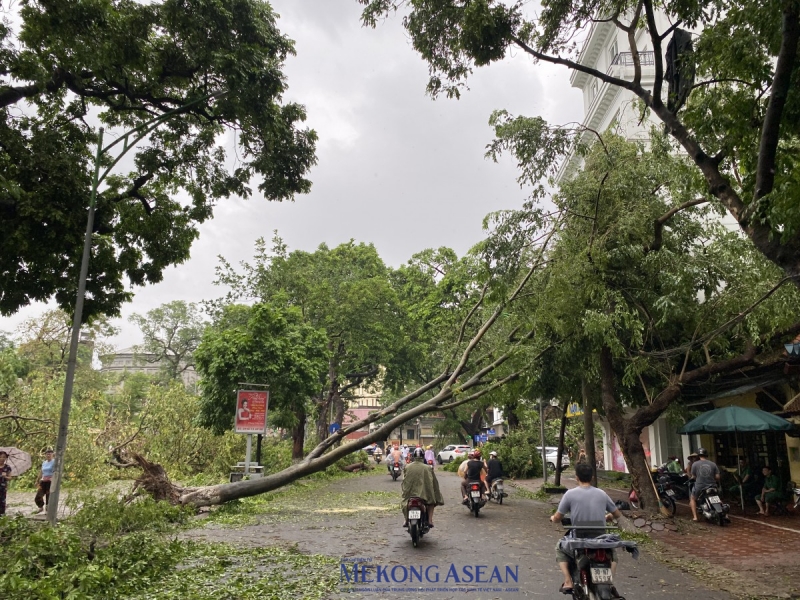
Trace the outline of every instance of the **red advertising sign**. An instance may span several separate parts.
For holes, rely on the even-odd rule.
[[[250,391],[238,390],[235,420],[235,433],[258,434],[264,434],[266,430],[269,395],[269,391]]]

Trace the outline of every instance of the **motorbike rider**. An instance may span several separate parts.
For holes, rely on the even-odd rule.
[[[373,456],[376,462],[379,462],[382,457],[383,452],[379,444],[374,448]]]
[[[466,463],[466,467],[464,470],[463,479],[461,485],[461,489],[463,498],[462,503],[466,504],[468,501],[467,496],[469,483],[475,481],[483,482],[485,486],[486,467],[481,459],[481,450],[476,450],[469,455],[469,459]],[[460,467],[458,472],[461,472]]]
[[[395,463],[402,464],[402,459],[401,452],[398,446],[394,445],[389,453],[387,457],[387,468],[389,473],[391,474]]]
[[[444,504],[438,481],[433,471],[425,463],[425,454],[422,448],[416,448],[412,453],[412,462],[406,467],[402,487],[402,508],[405,519],[403,527],[408,528],[408,512],[407,501],[412,497],[419,498],[426,503],[428,516],[428,525],[433,528],[433,516],[435,506]]]
[[[408,462],[408,458],[409,450],[407,445],[403,445],[400,449],[401,456],[402,460],[403,465],[404,464]]]
[[[691,467],[691,474],[695,480],[695,484],[690,497],[690,505],[693,516],[693,521],[698,521],[697,514],[697,500],[704,491],[712,487],[715,487],[720,480],[720,472],[718,466],[713,462],[708,459],[708,451],[704,448],[699,448],[696,452],[698,459]]]
[[[502,464],[497,457],[498,456],[496,451],[491,451],[489,454],[489,459],[486,464],[487,472],[486,479],[487,491],[491,493],[492,482],[496,479],[501,479],[503,476]]]
[[[428,445],[425,454],[425,463],[433,467],[435,463],[435,456],[432,445]]]
[[[566,514],[570,514],[572,525],[587,525],[604,524],[606,520],[612,516],[616,518],[622,517],[621,512],[604,490],[591,486],[593,469],[586,461],[576,464],[575,469],[578,482],[578,487],[568,490],[561,499],[557,511],[550,518],[552,522],[559,523]],[[570,567],[573,558],[561,550],[557,543],[556,550],[556,559],[564,577],[564,582],[559,590],[565,594],[571,594],[573,585]],[[612,579],[616,571],[616,556],[611,549],[611,563]]]

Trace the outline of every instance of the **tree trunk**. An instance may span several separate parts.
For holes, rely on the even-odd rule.
[[[508,424],[509,431],[517,429],[520,425],[520,421],[517,412],[519,406],[517,401],[515,400],[506,404],[507,415],[505,414]]]
[[[615,398],[615,375],[613,369],[613,361],[610,348],[603,346],[600,353],[601,395],[603,406],[612,429],[616,435],[632,480],[632,484],[637,493],[644,511],[653,514],[657,513],[660,504],[640,439],[641,428],[631,427],[631,423],[625,420]]]
[[[566,410],[570,399],[566,398],[563,402],[558,444],[556,467],[554,481],[554,485],[557,487],[561,485],[562,464],[562,460],[567,418],[567,414]]]
[[[594,423],[593,418],[593,408],[594,404],[591,398],[588,387],[588,383],[585,376],[582,377],[581,388],[583,398],[585,447],[586,459],[592,468],[592,485],[597,485],[595,451]]]
[[[301,460],[304,456],[304,447],[306,423],[306,413],[305,409],[300,409],[297,414],[298,422],[292,429],[292,460]]]

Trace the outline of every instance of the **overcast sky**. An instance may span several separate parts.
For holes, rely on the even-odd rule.
[[[297,55],[289,59],[285,69],[289,87],[287,98],[307,106],[308,125],[318,132],[317,165],[311,170],[312,191],[292,202],[270,203],[255,195],[248,200],[233,198],[219,204],[212,221],[202,225],[189,262],[166,270],[162,283],[137,290],[134,301],[123,307],[123,317],[114,321],[122,333],[113,341],[119,348],[141,342],[136,328],[126,320],[132,312],[143,313],[163,303],[177,299],[194,302],[221,296],[224,291],[213,285],[214,269],[220,254],[233,263],[251,258],[255,239],[278,232],[291,249],[312,250],[322,243],[334,246],[351,239],[374,244],[386,263],[396,267],[424,248],[447,246],[462,254],[482,238],[482,218],[491,211],[519,207],[527,194],[516,183],[517,172],[511,159],[496,164],[483,157],[485,146],[493,137],[487,122],[492,110],[503,108],[514,114],[539,115],[552,122],[581,121],[583,114],[580,92],[569,85],[569,70],[552,65],[534,65],[523,54],[510,55],[504,62],[476,71],[460,100],[432,99],[424,93],[428,77],[427,66],[412,48],[397,16],[373,30],[360,27],[360,7],[355,0],[273,0],[281,30],[295,41]],[[12,332],[22,321],[42,313],[43,304],[26,308],[11,318],[0,319],[0,330]]]

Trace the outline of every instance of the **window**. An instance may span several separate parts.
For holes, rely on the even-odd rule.
[[[416,433],[414,429],[407,429],[407,433],[406,437],[412,439],[416,439]]]
[[[613,64],[616,57],[618,53],[618,45],[617,40],[613,41],[609,49],[609,65]]]

